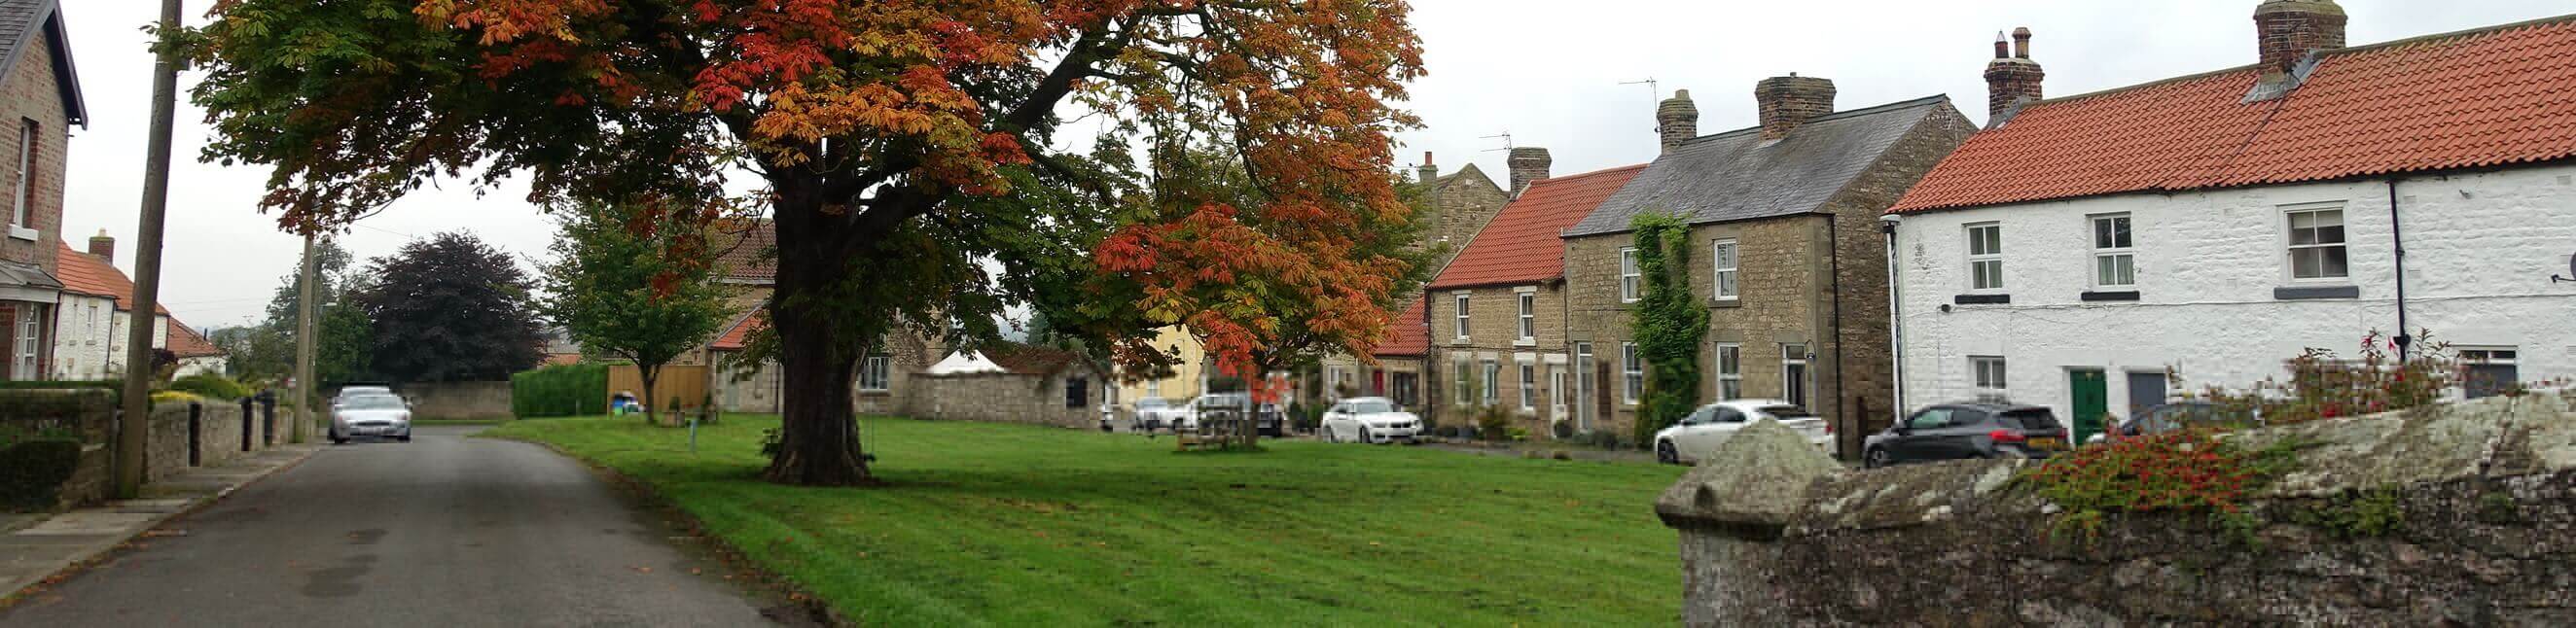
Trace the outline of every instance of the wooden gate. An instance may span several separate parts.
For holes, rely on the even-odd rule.
[[[662,367],[657,374],[654,396],[659,399],[641,399],[642,403],[656,411],[666,410],[675,397],[679,402],[679,409],[694,409],[704,404],[707,398],[709,378],[709,369],[705,366],[673,366]],[[624,391],[641,397],[644,393],[639,369],[632,365],[611,365],[609,369],[607,391],[611,396]]]

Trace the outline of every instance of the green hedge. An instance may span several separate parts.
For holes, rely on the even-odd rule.
[[[250,387],[218,374],[202,373],[179,378],[170,383],[167,389],[191,393],[211,399],[223,401],[234,401],[250,396],[255,392]]]
[[[605,365],[579,364],[550,366],[512,375],[512,409],[517,418],[558,417],[603,414],[607,392],[608,369]]]
[[[49,510],[55,506],[61,484],[72,476],[78,465],[81,447],[77,441],[62,439],[42,439],[0,446],[0,511],[34,511]]]

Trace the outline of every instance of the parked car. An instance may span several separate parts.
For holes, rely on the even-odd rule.
[[[329,437],[334,444],[344,444],[353,439],[366,437],[385,438],[408,443],[412,437],[410,406],[402,398],[389,394],[344,396],[333,404]]]
[[[1864,466],[1875,468],[1907,463],[1962,459],[2011,457],[2046,458],[2067,448],[2068,431],[2047,407],[1993,402],[1965,402],[1935,405],[1918,411],[1887,430],[1864,439]]]
[[[1422,426],[1421,419],[1384,397],[1358,397],[1343,400],[1329,407],[1320,418],[1319,429],[1322,438],[1328,442],[1384,443],[1401,439],[1409,441],[1420,433]]]
[[[1198,418],[1211,412],[1238,411],[1248,406],[1253,407],[1253,420],[1258,434],[1267,437],[1281,437],[1286,435],[1286,414],[1279,405],[1272,403],[1251,404],[1248,393],[1234,392],[1202,395],[1192,402],[1190,415],[1191,425],[1187,427],[1194,429]]]
[[[1798,406],[1781,400],[1759,399],[1739,399],[1704,405],[1671,426],[1657,432],[1654,437],[1657,460],[1666,464],[1701,463],[1719,446],[1739,430],[1765,419],[1774,420],[1798,432],[1818,447],[1830,450],[1834,445],[1829,423]]]
[[[2149,410],[2141,415],[2125,418],[2104,433],[2095,435],[2088,439],[2088,443],[2098,443],[2109,439],[2159,434],[2190,428],[2204,428],[2231,430],[2260,425],[2259,416],[2233,416],[2216,404],[2207,401],[2187,400],[2165,404]]]
[[[1178,430],[1195,424],[1194,410],[1185,405],[1175,405],[1170,400],[1160,397],[1143,397],[1134,401],[1132,413],[1135,429],[1147,432],[1168,428]]]
[[[334,397],[335,401],[359,396],[382,395],[396,395],[389,386],[378,384],[349,384],[340,388]]]

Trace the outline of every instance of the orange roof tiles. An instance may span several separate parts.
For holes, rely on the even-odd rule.
[[[1426,299],[1417,298],[1412,300],[1406,310],[1394,317],[1388,324],[1393,336],[1377,346],[1371,355],[1395,357],[1428,355],[1429,341],[1426,317]]]
[[[745,229],[735,222],[717,226],[720,233],[737,236],[738,240],[717,247],[718,257],[714,264],[716,272],[722,280],[756,283],[769,283],[775,279],[775,259],[767,254],[776,244],[776,227],[774,222],[761,220]]]
[[[1974,135],[1889,211],[1898,213],[2121,193],[2234,187],[2539,162],[2576,157],[2576,15],[2327,52],[2307,80],[2284,97],[2245,104],[2242,99],[2261,79],[2260,68],[2247,67],[2090,95],[2033,103],[2003,125]]]
[[[128,302],[134,291],[134,286],[125,274],[100,258],[71,249],[68,245],[58,242],[55,273],[67,292],[114,299],[116,309],[123,311],[132,309]],[[169,315],[168,310],[156,302],[156,314]]]
[[[750,335],[766,325],[765,317],[756,309],[736,319],[719,338],[712,343],[711,349],[721,351],[739,351],[746,347]]]
[[[1532,283],[1563,276],[1562,232],[1578,223],[1647,167],[1642,164],[1582,174],[1534,181],[1525,192],[1503,208],[1447,267],[1427,286],[1432,289]]]
[[[169,326],[166,348],[179,358],[223,356],[225,352],[211,343],[206,337],[185,325],[174,323]]]

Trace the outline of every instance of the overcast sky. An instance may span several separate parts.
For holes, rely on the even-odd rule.
[[[1652,104],[1677,89],[1692,90],[1704,134],[1754,125],[1752,86],[1758,79],[1794,72],[1837,82],[1839,108],[1852,109],[1945,93],[1972,119],[1985,119],[1983,71],[1996,31],[2026,25],[2034,30],[2033,56],[2047,71],[2046,93],[2056,97],[2253,63],[2252,0],[2133,2],[2042,0],[1840,0],[1833,2],[1761,2],[1686,0],[1595,0],[1574,4],[1533,0],[1415,0],[1414,26],[1424,39],[1430,76],[1413,85],[1411,105],[1427,126],[1400,136],[1402,165],[1415,165],[1427,150],[1445,173],[1472,161],[1501,182],[1504,140],[1483,138],[1508,132],[1515,145],[1548,147],[1560,176],[1644,162],[1657,153]],[[292,271],[301,243],[255,209],[268,170],[194,162],[209,130],[183,98],[178,127],[162,300],[183,320],[198,327],[238,325],[258,316],[279,279]],[[62,3],[92,123],[72,139],[63,234],[76,248],[101,228],[119,239],[118,265],[130,272],[149,109],[151,59],[140,27],[155,19],[157,1],[93,0]],[[363,259],[389,253],[414,237],[463,228],[530,260],[543,253],[553,227],[524,201],[525,185],[506,186],[479,196],[466,184],[453,182],[407,199],[345,234],[343,243]],[[2567,0],[2341,0],[2351,15],[2350,41],[2363,44],[2570,13]],[[201,20],[210,0],[187,0],[192,21]],[[1621,83],[1653,78],[1661,92]]]

